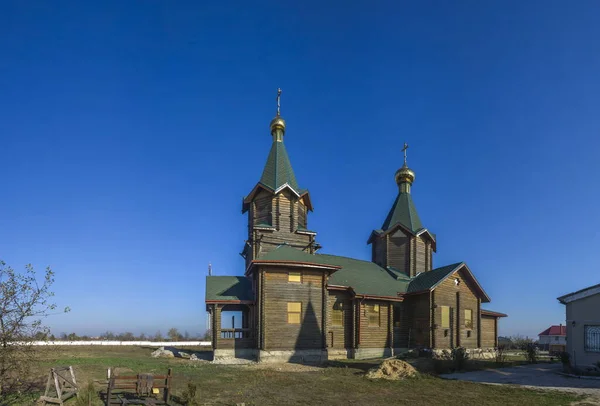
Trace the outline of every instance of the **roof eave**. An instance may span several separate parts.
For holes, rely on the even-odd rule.
[[[446,276],[442,278],[428,290],[432,291],[433,290],[449,277],[461,269],[461,268],[465,268],[478,289],[479,289],[482,296],[482,303],[489,303],[491,300],[485,291],[481,286],[465,262],[461,262],[450,272]]]
[[[341,266],[328,265],[324,264],[312,263],[297,261],[275,260],[252,260],[245,273],[247,276],[257,265],[268,266],[278,266],[293,267],[312,268],[316,269],[329,270],[334,272],[342,268]]]

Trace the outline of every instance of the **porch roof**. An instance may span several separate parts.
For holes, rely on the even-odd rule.
[[[241,276],[206,276],[206,302],[217,301],[254,301],[254,297],[252,289],[252,281],[248,278]]]

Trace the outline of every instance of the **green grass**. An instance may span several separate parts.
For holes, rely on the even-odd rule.
[[[428,374],[422,374],[419,378],[402,381],[372,381],[364,378],[364,372],[381,361],[350,360],[330,363],[327,367],[311,370],[294,366],[269,368],[252,366],[225,366],[179,359],[154,359],[150,357],[151,349],[135,347],[70,347],[44,353],[31,379],[39,383],[44,382],[50,366],[72,365],[75,369],[77,380],[85,386],[87,382],[95,381],[97,389],[106,390],[106,368],[111,367],[127,368],[134,372],[164,373],[169,367],[173,368],[174,374],[175,395],[181,396],[189,382],[196,385],[200,405],[234,405],[242,403],[246,405],[382,405],[397,404],[426,405],[500,405],[515,404],[540,405],[566,405],[583,399],[574,395],[557,392],[541,392],[511,387],[486,385],[473,383],[443,380]],[[31,405],[33,397],[37,397],[40,393],[29,393],[32,397],[18,401],[0,400],[1,405]],[[77,401],[68,401],[67,406],[77,406]]]

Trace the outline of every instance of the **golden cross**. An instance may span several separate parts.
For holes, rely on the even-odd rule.
[[[407,143],[404,143],[404,148],[403,146],[402,150],[404,154],[404,163],[406,166],[407,160],[407,150],[409,147]]]
[[[280,103],[281,95],[282,91],[281,88],[278,88],[277,95],[277,116],[280,116]]]

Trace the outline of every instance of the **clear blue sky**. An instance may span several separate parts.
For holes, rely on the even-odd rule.
[[[557,296],[600,282],[599,152],[600,108],[600,4],[596,1],[508,1],[322,2],[144,2],[87,2],[5,1],[0,4],[0,142],[2,157],[0,215],[0,257],[17,269],[30,262],[40,270],[50,264],[56,272],[56,302],[70,306],[73,312],[48,319],[54,332],[100,333],[107,330],[155,333],[173,326],[196,334],[205,328],[204,281],[209,260],[218,276],[243,273],[242,249],[247,225],[240,202],[259,179],[271,142],[268,125],[275,112],[275,90],[283,88],[282,113],[288,125],[285,141],[300,185],[310,190],[315,209],[308,220],[325,252],[368,259],[371,254],[366,242],[372,229],[380,227],[398,191],[392,175],[402,162],[400,148],[409,142],[409,163],[416,173],[413,195],[422,221],[439,239],[435,267],[465,260],[493,300],[487,307],[511,315],[501,322],[501,334],[533,335],[564,320],[564,308],[555,301]]]

